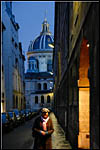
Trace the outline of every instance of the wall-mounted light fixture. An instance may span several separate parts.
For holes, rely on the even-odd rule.
[[[54,48],[54,43],[51,43],[47,45],[50,46],[48,47]]]
[[[90,44],[87,42],[86,46],[89,47],[90,47]]]

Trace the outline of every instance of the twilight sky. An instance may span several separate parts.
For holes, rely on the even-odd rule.
[[[30,41],[36,39],[34,38],[41,34],[40,33],[42,29],[42,24],[44,20],[45,14],[48,22],[50,24],[49,28],[52,34],[54,35],[54,4],[55,6],[54,1],[12,1],[12,11],[15,16],[15,20],[19,25],[20,26],[19,33],[19,43],[20,41],[22,43],[22,47],[23,51],[27,52]],[[48,13],[45,13],[46,12]],[[26,65],[26,62],[25,63]]]

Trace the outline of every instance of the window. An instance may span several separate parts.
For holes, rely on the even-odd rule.
[[[18,58],[16,58],[16,64],[18,62]]]
[[[34,62],[32,65],[32,70],[34,70]]]
[[[18,108],[18,97],[16,95],[16,108]]]
[[[47,91],[47,83],[44,83],[43,87],[45,91],[46,89]]]
[[[52,72],[52,64],[47,64],[47,70],[48,72]]]
[[[12,42],[14,42],[14,38],[12,36]]]
[[[50,96],[47,96],[47,103],[50,103]]]
[[[35,104],[38,104],[38,96],[35,96]]]
[[[52,61],[53,60],[49,59],[47,61],[47,71],[52,72]]]
[[[44,104],[44,96],[41,96],[41,103]]]
[[[2,73],[4,70],[4,68],[2,64]]]
[[[41,90],[41,85],[42,84],[38,83],[38,90]]]
[[[15,67],[18,68],[18,58],[15,58]]]
[[[15,48],[17,48],[17,43],[15,41]]]
[[[4,92],[2,92],[2,98],[4,98]]]

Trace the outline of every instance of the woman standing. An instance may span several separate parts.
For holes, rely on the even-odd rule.
[[[52,121],[49,117],[49,114],[47,113],[51,112],[48,110],[50,109],[44,108],[43,107],[42,112],[41,116],[40,116],[36,119],[34,124],[33,125],[32,130],[32,134],[35,138],[34,145],[34,149],[52,149],[51,136],[51,135],[54,131],[54,130],[53,126]]]

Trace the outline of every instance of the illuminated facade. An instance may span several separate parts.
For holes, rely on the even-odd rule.
[[[53,42],[53,37],[50,31],[49,30],[49,25],[46,19],[46,17],[42,25],[42,31],[38,37],[32,41],[30,41],[30,42],[27,54],[27,71],[25,74],[25,88],[26,104],[26,108],[34,109],[38,109],[44,106],[46,107],[50,107],[51,109],[53,102],[53,78],[52,65],[53,53],[53,49],[48,46],[48,44]]]

